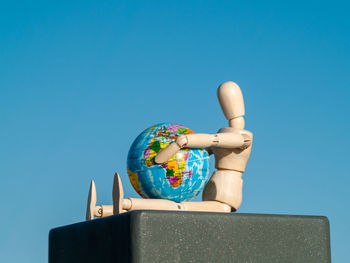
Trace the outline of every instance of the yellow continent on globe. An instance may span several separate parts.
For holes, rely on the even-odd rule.
[[[129,177],[129,179],[135,190],[140,196],[141,194],[140,183],[138,179],[138,173],[134,173],[130,171],[130,169],[128,169],[128,172],[127,170]]]

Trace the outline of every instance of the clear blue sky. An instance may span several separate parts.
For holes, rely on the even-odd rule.
[[[350,142],[349,137],[350,60],[349,5],[343,1],[106,1],[0,1],[0,172],[1,184],[0,253],[2,262],[47,262],[48,233],[51,228],[84,220],[87,194],[90,180],[95,178],[99,204],[112,204],[111,191],[114,171],[118,171],[122,176],[126,197],[137,197],[126,175],[126,158],[130,145],[139,133],[150,125],[162,122],[171,122],[185,125],[197,132],[213,133],[227,124],[216,99],[216,88],[221,82],[232,80],[241,86],[246,104],[246,128],[255,133],[253,151],[244,176],[244,200],[239,212],[314,215],[325,215],[330,219],[333,262],[347,262],[350,244],[349,173]]]

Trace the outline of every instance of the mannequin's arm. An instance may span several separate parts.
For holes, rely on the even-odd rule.
[[[213,146],[223,148],[241,148],[246,146],[247,142],[245,137],[238,132],[234,132],[230,133],[206,134],[196,134],[182,135],[178,137],[176,141],[170,144],[157,155],[155,159],[155,163],[163,163],[170,159],[176,152],[183,148],[208,148]]]

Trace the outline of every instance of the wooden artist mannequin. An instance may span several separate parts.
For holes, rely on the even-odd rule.
[[[155,163],[161,164],[167,161],[178,151],[183,148],[206,148],[210,154],[214,154],[216,171],[215,171],[203,190],[202,202],[185,202],[177,203],[172,201],[161,199],[152,199],[130,198],[124,199],[123,194],[123,187],[118,173],[115,174],[113,186],[113,210],[111,206],[100,206],[96,207],[96,190],[93,180],[90,189],[87,211],[87,220],[91,219],[95,216],[102,217],[114,214],[119,214],[127,211],[138,210],[174,210],[195,211],[218,212],[227,212],[236,211],[240,206],[242,199],[242,187],[243,185],[242,174],[245,170],[251,151],[253,136],[251,132],[244,130],[245,123],[243,117],[245,113],[242,93],[238,85],[233,82],[225,82],[219,86],[217,93],[219,102],[226,118],[229,122],[229,127],[220,129],[217,134],[192,134],[180,135],[175,142],[171,143],[158,154],[155,159]]]

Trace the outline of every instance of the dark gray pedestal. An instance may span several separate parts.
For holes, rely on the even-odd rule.
[[[95,263],[130,262],[253,262],[312,262],[319,263],[331,261],[330,255],[329,223],[327,217],[304,216],[206,213],[155,211],[135,211],[119,215],[75,224],[54,229],[50,231],[49,240],[49,263],[91,262]]]

